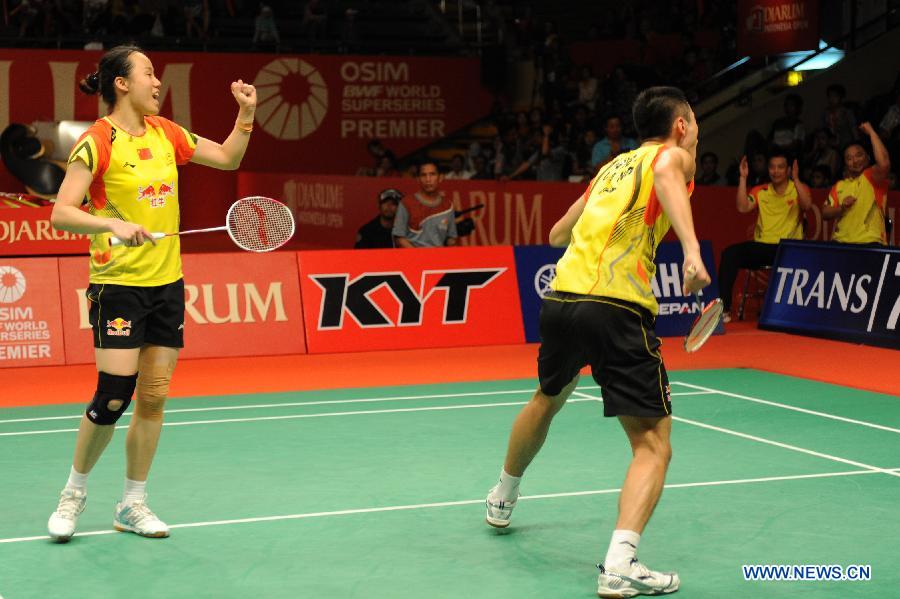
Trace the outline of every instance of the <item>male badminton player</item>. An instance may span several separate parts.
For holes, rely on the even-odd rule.
[[[577,384],[580,369],[588,364],[602,391],[605,417],[617,416],[631,444],[633,455],[620,495],[618,519],[598,579],[598,594],[602,597],[627,597],[675,592],[680,584],[677,574],[652,571],[637,560],[636,553],[642,533],[661,494],[670,457],[671,404],[668,380],[653,327],[658,306],[651,289],[656,248],[671,226],[679,237],[684,254],[684,295],[700,290],[711,281],[703,264],[693,224],[689,196],[693,188],[698,130],[695,116],[682,90],[670,87],[652,87],[639,94],[633,106],[634,122],[642,142],[638,149],[620,155],[602,168],[587,190],[551,229],[550,244],[568,249],[558,263],[552,290],[543,302],[540,318],[541,344],[538,359],[539,388],[514,421],[500,481],[486,496],[487,523],[498,528],[507,527],[518,497],[521,477],[544,443],[551,422]]]
[[[237,168],[247,148],[256,106],[255,88],[239,80],[231,84],[231,92],[240,107],[234,128],[222,145],[196,136],[171,121],[158,116],[160,85],[149,58],[136,46],[118,46],[103,54],[97,71],[81,82],[82,92],[101,95],[109,110],[108,116],[95,122],[74,146],[51,218],[55,229],[91,235],[88,298],[98,379],[95,393],[81,421],[69,478],[48,524],[49,536],[60,543],[71,539],[78,519],[85,506],[87,477],[111,439],[116,425],[136,391],[136,404],[126,438],[127,467],[123,499],[115,506],[114,528],[148,537],[167,537],[170,529],[147,507],[145,485],[161,432],[163,409],[179,350],[183,346],[184,288],[178,235],[154,242],[149,231],[176,231],[179,223],[178,166],[190,161],[224,170]],[[125,242],[111,248],[112,235]],[[86,199],[87,213],[78,208]]]

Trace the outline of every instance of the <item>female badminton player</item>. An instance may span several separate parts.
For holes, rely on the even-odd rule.
[[[162,428],[163,409],[179,350],[183,346],[184,290],[178,235],[155,241],[148,231],[170,231],[179,229],[178,166],[190,161],[223,170],[237,169],[247,149],[256,107],[256,88],[238,79],[230,85],[239,108],[234,128],[222,144],[198,137],[159,115],[161,86],[149,58],[136,46],[118,46],[103,54],[97,71],[81,81],[80,89],[88,95],[100,94],[108,107],[108,116],[96,121],[74,145],[51,218],[52,225],[59,230],[90,235],[90,278],[87,293],[98,377],[96,391],[81,421],[68,481],[47,526],[51,539],[66,543],[75,532],[77,520],[86,505],[86,479],[112,437],[115,426],[136,393],[136,404],[126,437],[127,465],[123,499],[115,506],[114,528],[148,537],[167,537],[170,529],[147,507],[146,482]],[[112,236],[124,242],[112,248]],[[86,199],[87,212],[78,208]]]

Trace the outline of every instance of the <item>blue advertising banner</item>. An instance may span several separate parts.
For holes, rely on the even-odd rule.
[[[683,296],[681,291],[682,285],[681,269],[683,258],[680,244],[676,242],[664,242],[659,245],[655,261],[657,268],[652,284],[653,291],[660,306],[655,328],[657,336],[684,336],[699,310],[692,298]],[[555,266],[565,249],[546,246],[518,246],[514,248],[526,342],[539,342],[539,313],[543,295],[550,290],[550,283],[555,275]],[[699,297],[704,304],[718,297],[718,291],[712,245],[707,241],[701,241],[701,255],[713,280]],[[725,331],[721,323],[714,334],[720,334]]]
[[[900,249],[882,248],[863,248],[842,244],[784,241],[780,244],[759,323],[760,328],[799,333],[900,349],[900,331],[897,326],[900,313]]]

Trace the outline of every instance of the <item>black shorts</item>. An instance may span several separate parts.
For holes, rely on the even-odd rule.
[[[538,371],[541,389],[546,395],[557,396],[584,366],[590,366],[593,378],[602,389],[605,416],[663,417],[671,413],[669,384],[666,371],[659,352],[660,343],[653,330],[655,318],[647,309],[623,300],[552,291],[543,301],[540,316],[541,344],[538,359]]]
[[[148,287],[91,283],[86,292],[89,303],[89,321],[92,327],[95,348],[124,349],[139,348],[146,344],[177,348],[184,347],[183,338],[185,303],[183,278],[167,285]]]

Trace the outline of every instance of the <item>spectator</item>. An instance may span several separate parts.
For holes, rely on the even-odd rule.
[[[376,176],[376,171],[383,166],[382,159],[386,155],[395,160],[395,157],[392,151],[386,148],[378,138],[372,138],[367,144],[367,150],[373,161],[372,167],[360,167],[357,171],[357,176]]]
[[[701,168],[701,174],[695,179],[697,185],[725,185],[725,179],[717,171],[719,162],[718,157],[714,152],[707,152],[702,155],[700,160]]]
[[[768,166],[768,162],[765,153],[758,151],[752,155],[749,165],[749,174],[747,178],[747,183],[749,187],[754,187],[768,183],[771,170]]]
[[[585,106],[590,110],[595,110],[599,92],[599,83],[596,77],[594,77],[590,66],[583,66],[581,69],[581,76],[578,82],[578,87],[577,104]]]
[[[810,187],[817,189],[826,189],[831,187],[832,173],[828,167],[820,164],[814,167],[811,172]]]
[[[208,33],[210,13],[208,0],[182,0],[185,19],[185,33],[186,37],[191,38],[195,36],[203,40],[206,40]]]
[[[515,128],[509,128],[504,132],[503,136],[496,136],[494,142],[494,163],[493,168],[494,178],[508,177],[523,160],[524,152],[524,145]]]
[[[638,145],[635,139],[622,136],[622,119],[615,115],[607,118],[605,128],[606,136],[595,144],[592,152],[591,165],[596,170],[612,160],[619,154],[636,149]]]
[[[889,139],[893,134],[894,130],[900,125],[900,84],[894,88],[895,101],[886,112],[879,124],[879,128],[881,136],[885,140]]]
[[[396,247],[408,248],[453,246],[457,244],[457,234],[454,209],[451,202],[439,189],[442,178],[436,163],[432,161],[426,161],[419,165],[419,180],[420,190],[411,198],[407,197],[402,200],[397,211],[392,232]]]
[[[892,191],[896,191],[900,190],[900,178],[895,171],[889,172],[887,181],[888,183],[888,190]]]
[[[471,179],[475,173],[474,171],[465,169],[465,157],[461,154],[456,154],[452,157],[451,164],[451,169],[444,176],[445,179]]]
[[[832,239],[837,242],[870,245],[886,245],[885,214],[888,184],[887,180],[890,169],[890,161],[886,148],[869,122],[865,122],[859,127],[869,138],[872,144],[876,165],[870,166],[869,156],[862,144],[857,142],[851,143],[844,151],[845,166],[848,176],[835,184],[828,196],[821,214],[825,220],[837,219]]]
[[[494,178],[492,173],[489,171],[487,159],[483,155],[476,155],[473,160],[474,173],[471,179],[474,180],[490,180]]]
[[[536,151],[514,171],[509,175],[508,179],[515,179],[533,167],[536,171],[536,181],[562,181],[568,152],[559,142],[559,137],[550,124],[542,126],[542,135],[540,148]]]
[[[43,7],[41,0],[19,0],[18,4],[7,14],[9,18],[15,18],[19,24],[18,36],[21,38],[29,34],[37,34],[31,30],[32,25],[36,22],[40,11]]]
[[[824,128],[816,131],[813,136],[813,142],[811,148],[804,156],[804,163],[809,167],[814,168],[818,166],[822,166],[828,169],[832,177],[837,171],[839,158],[838,153],[835,147],[836,139],[828,129]]]
[[[272,8],[266,4],[261,4],[259,14],[256,16],[254,26],[254,34],[252,42],[254,46],[276,46],[280,45],[280,38]]]
[[[395,189],[389,188],[380,192],[378,196],[378,215],[359,229],[354,248],[359,249],[390,248],[394,247],[392,232],[395,218],[399,204],[403,197],[402,193]]]
[[[611,98],[613,111],[617,115],[621,117],[623,122],[630,131],[633,127],[631,112],[631,108],[637,95],[637,85],[627,74],[623,66],[618,66],[614,68],[612,79],[609,85],[609,92],[606,98]]]
[[[803,101],[798,94],[788,94],[785,98],[783,106],[785,115],[775,120],[772,126],[770,137],[771,143],[781,150],[794,156],[798,156],[803,147],[805,136],[805,130],[800,115],[802,111]]]
[[[82,25],[85,32],[92,35],[101,34],[106,31],[109,23],[109,0],[84,0]]]
[[[481,145],[478,141],[473,141],[470,145],[466,154],[466,164],[465,166],[466,170],[477,172],[478,170],[475,166],[475,159],[479,156],[483,156],[483,153]]]
[[[852,111],[845,105],[846,89],[840,84],[829,85],[826,91],[827,97],[827,105],[823,115],[824,126],[836,137],[838,147],[843,147],[858,138],[856,127],[856,120]]]
[[[309,0],[306,5],[301,25],[301,30],[304,36],[310,41],[315,41],[324,37],[327,26],[327,14],[324,4],[319,0]]]
[[[744,214],[757,208],[758,214],[753,241],[747,241],[729,246],[722,253],[719,271],[719,284],[725,312],[724,320],[729,323],[734,285],[738,270],[742,268],[757,268],[772,265],[780,239],[802,239],[802,227],[800,219],[800,210],[807,210],[811,205],[812,199],[808,187],[799,180],[799,164],[795,159],[792,168],[788,168],[788,158],[782,151],[774,150],[768,161],[769,183],[748,188],[750,169],[746,156],[742,158],[739,169],[740,179],[736,195],[737,210]]]
[[[400,172],[398,168],[396,160],[393,155],[389,153],[385,153],[379,160],[374,173],[374,177],[396,177],[400,176]]]
[[[344,13],[344,20],[341,26],[341,42],[340,51],[343,53],[350,53],[356,51],[361,41],[357,18],[358,10],[351,8],[347,8]]]
[[[591,162],[592,156],[593,148],[597,141],[596,132],[592,129],[587,129],[579,139],[575,147],[574,156],[573,173],[573,177],[577,177],[577,182],[592,178],[595,172]]]

